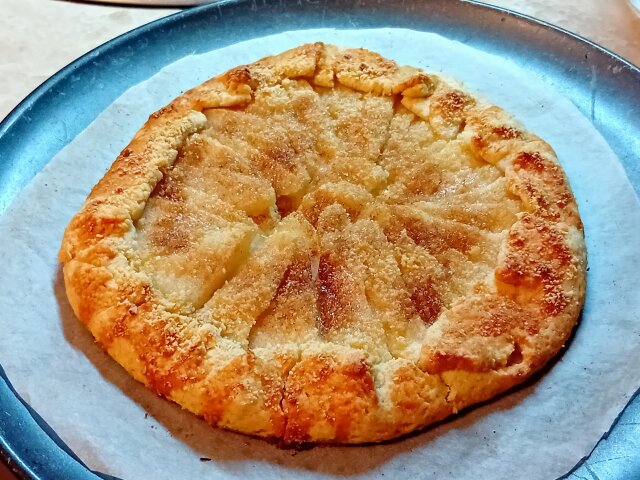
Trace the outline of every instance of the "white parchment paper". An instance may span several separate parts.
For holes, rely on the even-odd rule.
[[[125,93],[44,168],[0,220],[0,264],[0,361],[14,387],[90,468],[127,479],[246,478],[356,478],[549,479],[564,474],[589,453],[640,384],[639,314],[640,298],[635,278],[640,268],[637,244],[640,234],[640,205],[617,159],[598,132],[569,101],[553,91],[541,79],[507,61],[435,35],[397,29],[359,31],[326,30],[291,32],[237,44],[204,55],[185,58]],[[588,296],[581,323],[566,352],[536,382],[421,433],[385,445],[351,447],[322,447],[300,452],[280,450],[266,442],[210,428],[204,422],[146,390],[103,353],[73,315],[66,299],[56,256],[63,230],[92,187],[148,116],[183,91],[224,70],[305,42],[316,40],[370,48],[398,61],[462,79],[467,87],[518,116],[527,128],[551,142],[570,178],[585,225],[589,255]]]

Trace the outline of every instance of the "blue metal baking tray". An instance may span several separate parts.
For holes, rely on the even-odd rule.
[[[471,1],[437,0],[230,0],[194,8],[148,24],[108,42],[80,58],[50,78],[23,101],[0,125],[0,214],[38,171],[114,100],[130,87],[146,79],[168,64],[192,53],[202,53],[244,40],[290,30],[325,27],[346,28],[400,27],[433,32],[509,59],[538,73],[575,104],[595,125],[621,160],[636,191],[640,191],[640,69],[593,43],[550,25],[506,10]],[[89,471],[36,413],[19,398],[0,366],[0,457],[17,477],[52,480],[112,478],[103,474]],[[587,459],[576,459],[576,467],[563,478],[573,479],[618,480],[640,478],[640,398],[635,397]]]

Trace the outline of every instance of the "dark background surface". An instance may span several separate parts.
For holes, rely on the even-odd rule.
[[[424,0],[407,4],[400,0],[381,1],[329,0],[325,3],[266,0],[228,2],[185,12],[142,28],[115,40],[82,58],[53,77],[9,115],[0,128],[0,213],[43,165],[92,121],[94,117],[130,86],[147,78],[165,65],[190,53],[199,53],[246,39],[292,29],[319,27],[359,28],[393,26],[432,31],[498,55],[503,55],[530,69],[542,72],[558,91],[570,99],[589,118],[592,90],[590,83],[592,70],[598,71],[599,113],[592,121],[620,158],[636,188],[640,185],[640,71],[594,46],[547,26],[510,13],[469,3],[444,0]],[[18,400],[0,377],[0,446],[15,452],[24,463],[21,469],[31,469],[34,477],[47,479],[96,478],[64,452],[64,445],[53,442]],[[640,407],[637,401],[628,408],[608,439],[603,441],[593,455],[569,478],[620,479],[640,478]],[[622,72],[614,77],[607,67],[613,64],[621,65]],[[112,78],[108,85],[98,88],[94,78]],[[113,76],[114,69],[127,67],[129,75]],[[82,81],[70,82],[71,74]],[[71,117],[74,123],[60,121]],[[35,112],[47,115],[28,115]]]
[[[16,478],[3,463],[0,462],[0,480],[12,480]]]

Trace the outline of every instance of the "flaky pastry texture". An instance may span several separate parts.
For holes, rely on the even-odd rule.
[[[584,300],[586,257],[582,225],[572,191],[551,147],[501,110],[471,95],[453,82],[386,59],[373,52],[314,43],[231,70],[189,91],[150,117],[93,190],[67,228],[60,251],[68,297],[74,311],[108,353],[136,379],[215,426],[290,443],[307,442],[352,443],[383,441],[418,429],[521,383],[561,349],[577,320]]]

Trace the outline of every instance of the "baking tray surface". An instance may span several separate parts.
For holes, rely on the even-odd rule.
[[[381,2],[326,0],[320,1],[240,0],[203,5],[148,24],[108,42],[77,60],[50,78],[21,103],[0,125],[0,214],[37,172],[125,90],[156,73],[165,66],[185,56],[209,51],[245,40],[290,30],[317,28],[361,29],[366,28],[399,27],[432,32],[509,59],[537,73],[576,105],[594,124],[620,159],[637,193],[640,188],[640,69],[594,44],[555,27],[512,12],[474,2],[439,0],[408,2],[397,0]],[[0,368],[0,456],[20,478],[72,479],[99,478],[81,463],[38,415],[21,400]],[[640,477],[640,400],[634,398],[588,459],[580,462],[567,478],[627,479]]]

